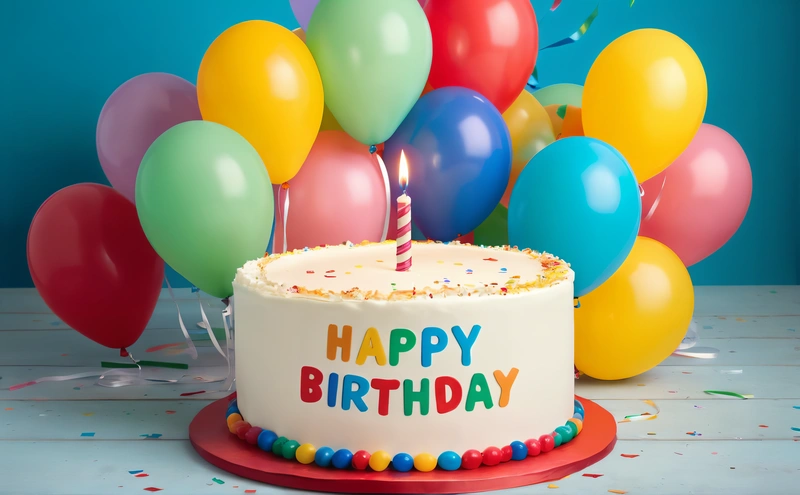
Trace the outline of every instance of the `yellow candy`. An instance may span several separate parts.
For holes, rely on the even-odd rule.
[[[237,433],[232,429],[232,425],[239,421],[242,421],[243,419],[241,415],[237,413],[233,413],[227,417],[227,425],[231,433]]]
[[[577,433],[580,433],[582,429],[582,421],[579,419],[575,418],[571,418],[567,421],[574,423],[577,428]]]
[[[313,463],[315,459],[316,449],[314,446],[308,443],[306,443],[299,446],[295,452],[295,456],[298,461],[303,464],[309,464]]]
[[[423,453],[417,455],[414,459],[414,466],[418,471],[425,472],[429,472],[435,469],[437,464],[437,460],[435,456],[427,453]]]
[[[384,470],[388,467],[391,462],[391,456],[385,451],[379,450],[381,451],[374,452],[370,457],[369,462],[369,466],[373,471],[380,472]]]

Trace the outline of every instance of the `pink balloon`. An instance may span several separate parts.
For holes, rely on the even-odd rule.
[[[731,135],[719,128],[709,124],[702,124],[692,142],[679,158],[665,170],[643,184],[641,235],[655,239],[670,247],[688,267],[706,258],[725,244],[733,235],[742,223],[748,209],[752,192],[752,178],[749,162],[741,146]]]
[[[320,133],[298,174],[289,181],[289,197],[290,201],[287,226],[288,249],[340,244],[347,241],[358,243],[364,240],[379,242],[382,236],[386,211],[386,192],[383,176],[376,158],[369,153],[369,149],[342,131],[325,131]],[[286,191],[275,185],[275,198],[276,222],[273,246],[275,252],[281,252],[283,245],[283,216]]]
[[[122,84],[113,92],[104,105],[99,117],[96,130],[96,144],[99,160],[105,174],[112,186],[130,201],[135,202],[135,181],[142,158],[149,147],[163,132],[180,123],[193,120],[202,120],[197,100],[196,87],[191,83],[175,75],[164,73],[147,73],[135,77]]]

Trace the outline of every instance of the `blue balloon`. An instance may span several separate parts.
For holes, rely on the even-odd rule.
[[[535,155],[524,168],[517,181],[510,198],[508,216],[509,240],[511,245],[552,253],[570,263],[575,273],[575,296],[582,296],[592,291],[609,278],[621,265],[633,247],[639,228],[641,212],[641,202],[638,185],[632,170],[622,155],[609,145],[596,139],[585,137],[571,137],[554,142]]]
[[[420,98],[392,137],[386,142],[383,155],[392,185],[392,197],[397,198],[402,192],[397,181],[401,151],[405,152],[408,161],[409,177],[407,192],[412,200],[412,214],[414,223],[428,239],[448,241],[471,232],[489,216],[503,195],[510,176],[512,151],[509,133],[500,113],[488,100],[475,91],[458,87],[447,87],[434,90]]]

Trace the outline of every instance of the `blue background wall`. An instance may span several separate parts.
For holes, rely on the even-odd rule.
[[[94,144],[96,119],[106,98],[120,83],[142,72],[166,71],[194,81],[204,50],[222,30],[238,22],[259,17],[293,28],[298,27],[286,0],[239,0],[228,2],[212,0],[85,0],[73,2],[46,0],[4,0],[0,25],[0,241],[0,287],[32,286],[25,259],[25,243],[28,226],[38,206],[52,193],[69,184],[88,181],[106,183],[97,160]],[[754,190],[750,211],[738,233],[722,250],[690,270],[695,284],[792,284],[800,282],[800,178],[798,152],[800,129],[797,83],[799,52],[794,23],[800,14],[800,3],[793,0],[637,0],[631,9],[628,0],[600,0],[600,13],[590,31],[579,43],[543,52],[538,63],[541,85],[563,82],[582,83],[593,60],[608,43],[625,32],[642,27],[657,27],[677,33],[695,49],[704,65],[710,86],[706,121],[722,127],[738,139],[749,156],[753,170]],[[549,11],[552,0],[534,0],[542,47],[571,34],[597,5],[597,0],[565,0],[555,13]]]

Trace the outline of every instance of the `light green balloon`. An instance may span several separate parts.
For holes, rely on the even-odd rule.
[[[560,83],[547,86],[533,92],[533,96],[537,99],[542,106],[555,105],[570,105],[581,108],[582,103],[583,86],[569,83]]]
[[[323,83],[326,104],[343,129],[358,141],[368,145],[383,143],[392,135],[414,105],[422,92],[429,73],[432,57],[432,43],[430,29],[425,15],[417,0],[320,0],[312,15],[306,35],[306,42],[317,64]]]
[[[474,244],[488,246],[501,246],[509,244],[508,237],[508,209],[501,204],[498,204],[488,218],[474,230]]]
[[[155,140],[144,156],[137,174],[135,193],[138,214],[143,230],[154,249],[170,266],[200,289],[216,297],[223,298],[232,295],[232,281],[237,271],[246,261],[262,257],[269,242],[273,220],[273,190],[267,170],[256,150],[238,133],[220,124],[204,121],[190,121],[172,127]]]

